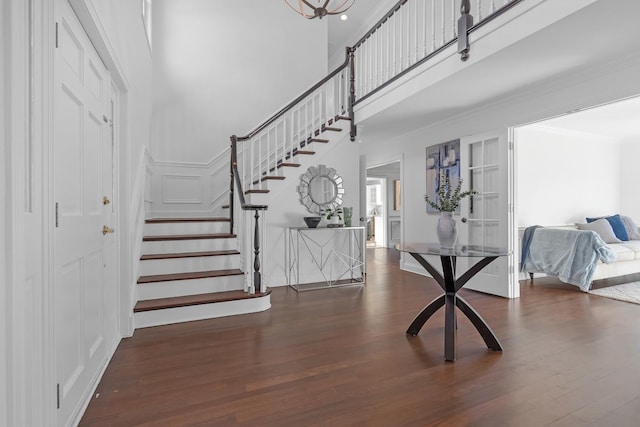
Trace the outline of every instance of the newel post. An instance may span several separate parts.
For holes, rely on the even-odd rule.
[[[355,87],[355,62],[354,57],[355,57],[353,48],[347,47],[347,54],[349,58],[350,77],[349,98],[348,108],[349,110],[349,116],[351,120],[350,131],[350,140],[355,141],[357,133],[357,130],[354,117],[354,105],[356,100]]]
[[[471,7],[470,0],[461,0],[461,4],[460,8],[461,16],[458,21],[458,51],[461,56],[461,61],[466,61],[469,57],[470,46],[468,34],[469,29],[473,26],[473,18],[470,12]]]
[[[230,228],[229,233],[233,235],[234,227],[234,171],[234,167],[237,166],[237,139],[236,135],[231,135],[231,147],[230,170],[230,183],[229,202],[230,224]]]
[[[256,208],[254,218],[255,218],[254,239],[254,275],[253,273],[254,291],[257,292],[261,292],[261,286],[260,257],[260,243],[259,220],[259,210]]]

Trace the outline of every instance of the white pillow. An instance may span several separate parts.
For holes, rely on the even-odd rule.
[[[633,219],[627,216],[619,215],[627,232],[628,236],[630,240],[640,240],[640,234],[637,226]]]
[[[575,223],[579,230],[589,230],[594,231],[600,235],[600,236],[607,244],[612,243],[622,243],[616,236],[609,222],[605,219],[599,219],[587,224]]]

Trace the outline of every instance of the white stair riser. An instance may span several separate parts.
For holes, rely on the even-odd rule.
[[[207,319],[265,311],[271,307],[270,300],[270,294],[262,297],[200,305],[134,313],[134,324],[136,329],[140,328],[184,322]]]
[[[244,289],[244,275],[215,277],[196,279],[168,281],[141,284],[137,285],[137,292],[139,301],[201,294],[219,292],[231,291]]]
[[[235,269],[240,267],[240,255],[218,255],[216,256],[192,257],[151,260],[141,260],[139,270],[140,276],[178,273],[216,270]]]
[[[200,239],[178,240],[148,241],[144,241],[142,247],[142,254],[158,254],[207,251],[226,250],[233,250],[237,249],[237,238],[223,238],[221,239]]]
[[[144,225],[144,236],[167,235],[200,234],[224,233],[228,233],[230,228],[229,222],[223,221],[217,221],[213,222],[190,222],[168,223],[148,223]]]

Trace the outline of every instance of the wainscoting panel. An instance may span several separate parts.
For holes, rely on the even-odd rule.
[[[151,171],[147,173],[150,197],[145,196],[145,207],[149,209],[147,217],[159,218],[168,217],[227,216],[228,212],[221,207],[228,203],[229,185],[229,151],[228,149],[207,163],[169,162],[152,161],[150,167]]]
[[[195,175],[185,175],[163,174],[162,179],[162,202],[166,204],[202,204],[203,198],[203,186],[202,177]]]

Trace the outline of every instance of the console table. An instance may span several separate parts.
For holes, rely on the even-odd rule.
[[[287,284],[298,292],[308,290],[353,285],[364,285],[366,270],[366,227],[309,228],[305,227],[291,227],[286,229],[286,256]]]
[[[398,250],[409,253],[437,282],[445,293],[431,301],[415,318],[405,333],[413,336],[417,335],[422,327],[431,316],[443,306],[445,306],[445,335],[444,340],[446,361],[455,361],[456,355],[456,306],[461,310],[479,332],[488,348],[494,351],[502,351],[502,347],[495,335],[486,322],[457,292],[474,276],[490,263],[499,257],[508,255],[509,251],[500,248],[457,245],[452,249],[442,249],[438,243],[410,243],[395,245]],[[477,257],[481,259],[462,275],[456,278],[456,261],[458,257]],[[440,257],[442,268],[442,274],[430,263],[423,257],[429,255]]]

